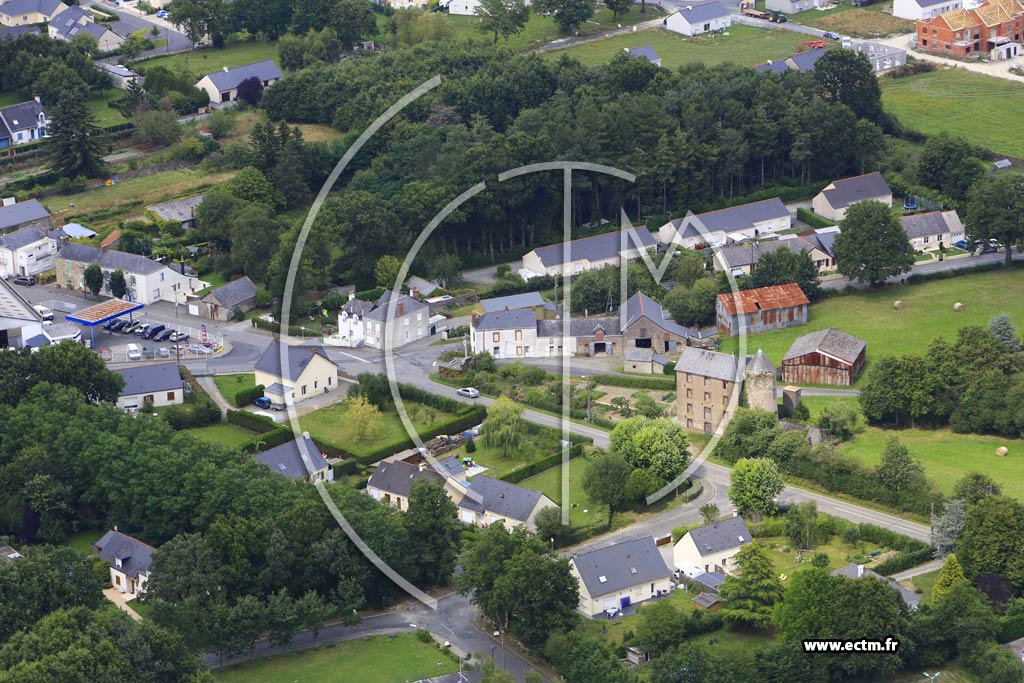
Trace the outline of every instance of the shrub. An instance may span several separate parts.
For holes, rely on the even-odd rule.
[[[214,401],[205,395],[194,394],[193,402],[184,404],[165,407],[160,412],[161,417],[168,422],[173,429],[180,430],[203,427],[220,422],[221,418],[221,410]]]
[[[289,426],[278,426],[273,429],[257,435],[242,447],[244,451],[253,454],[265,451],[293,440],[294,434]]]
[[[634,377],[618,375],[592,375],[592,381],[598,384],[631,388],[661,391],[674,391],[676,387],[675,378],[647,377]]]
[[[807,224],[812,228],[822,228],[834,226],[836,224],[803,207],[798,207],[797,212],[797,219]]]
[[[226,417],[227,422],[259,433],[265,433],[277,428],[277,425],[270,418],[253,414],[245,411],[236,411],[228,410]]]
[[[426,629],[418,629],[416,632],[416,636],[419,641],[426,643],[433,643],[433,638],[430,632]]]
[[[233,399],[234,405],[241,408],[250,405],[256,399],[263,396],[265,388],[263,385],[257,385],[253,387],[243,389],[235,393]]]
[[[356,473],[359,468],[359,463],[353,459],[347,459],[333,465],[333,470],[336,475],[351,475]]]

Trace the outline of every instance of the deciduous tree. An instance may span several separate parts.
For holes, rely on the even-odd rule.
[[[1012,264],[1012,247],[1024,241],[1024,177],[1014,174],[1008,174],[979,179],[969,190],[964,223],[968,237],[972,240],[983,240],[995,239],[1004,246],[1004,265],[1009,268]]]
[[[488,408],[486,417],[482,426],[481,442],[485,447],[498,449],[505,456],[511,454],[519,445],[522,441],[525,429],[522,420],[522,408],[507,397],[500,397]]]
[[[607,505],[609,509],[609,527],[615,511],[623,506],[627,500],[625,483],[629,476],[632,468],[619,454],[613,452],[600,455],[590,462],[585,470],[582,485],[583,489],[592,500]]]
[[[525,26],[529,16],[529,7],[524,0],[481,0],[480,4],[475,11],[480,20],[479,30],[486,34],[492,34],[493,38],[492,42],[496,44],[500,36],[507,37],[521,32]]]
[[[887,205],[873,201],[864,201],[849,207],[844,218],[840,223],[841,233],[837,236],[833,247],[838,271],[849,278],[875,286],[894,276],[909,271],[914,263],[913,249],[908,240],[905,230]]]
[[[773,513],[776,508],[775,500],[783,488],[782,477],[775,462],[766,458],[744,458],[736,462],[730,475],[729,497],[740,515],[767,516]]]
[[[564,34],[570,34],[586,21],[593,16],[595,8],[593,0],[538,0],[534,6],[537,11],[549,14],[554,20],[560,31]]]
[[[446,493],[443,484],[420,480],[414,483],[410,495],[408,508],[403,520],[411,538],[415,539],[413,563],[417,570],[419,580],[427,585],[447,585],[454,571],[461,541],[461,525],[458,519],[458,509]]]
[[[104,280],[104,276],[101,268],[98,263],[91,263],[86,268],[84,272],[84,280],[86,288],[94,295],[98,295],[103,288]]]
[[[121,299],[127,294],[127,283],[123,271],[118,269],[111,273],[109,280],[109,284],[112,296]]]

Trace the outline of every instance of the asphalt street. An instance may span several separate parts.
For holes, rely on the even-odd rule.
[[[147,38],[154,39],[164,38],[168,40],[167,45],[157,48],[144,51],[139,58],[145,58],[191,50],[192,44],[188,37],[176,29],[170,22],[158,18],[153,15],[144,15],[134,8],[126,8],[98,0],[83,0],[83,4],[87,6],[96,6],[108,12],[112,12],[118,16],[118,21],[112,23],[112,30],[119,35],[126,37],[132,33],[144,29]],[[152,36],[151,31],[154,26],[159,30],[160,36]]]

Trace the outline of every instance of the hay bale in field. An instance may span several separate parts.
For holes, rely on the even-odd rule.
[[[1008,448],[1004,447],[998,447],[995,452],[997,456],[1004,457],[1008,456]]]
[[[964,307],[962,303],[958,302],[953,305],[953,310],[957,312],[960,312],[964,310]]]
[[[896,300],[893,305],[896,310],[900,310],[903,309],[905,304],[902,300]]]

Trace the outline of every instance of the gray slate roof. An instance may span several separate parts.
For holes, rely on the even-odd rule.
[[[267,348],[256,362],[254,369],[291,381],[297,380],[314,356],[319,355],[333,364],[323,347],[318,345],[309,345],[297,346],[285,345],[278,341],[273,341]],[[281,346],[286,347],[286,366],[283,374],[281,366]]]
[[[867,174],[839,180],[833,182],[834,189],[825,189],[822,193],[833,208],[844,208],[859,202],[867,200],[877,199],[893,194],[879,171]]]
[[[752,541],[752,537],[742,518],[737,516],[689,531],[688,533],[695,544],[698,551],[702,556],[716,553],[748,544]]]
[[[53,28],[59,35],[65,39],[70,40],[82,30],[88,30],[89,24],[93,23],[93,15],[82,7],[77,5],[70,7],[59,14],[49,22],[49,26]],[[99,27],[102,33],[105,29]]]
[[[398,461],[381,462],[376,468],[367,483],[367,487],[373,487],[385,492],[405,497],[410,495],[413,484],[419,480],[443,482],[444,477],[430,467],[426,467],[422,470],[417,466]]]
[[[11,233],[0,234],[0,247],[5,247],[13,250],[17,250],[46,238],[52,238],[49,231],[43,226],[38,224],[33,224],[18,229]]]
[[[607,336],[618,336],[622,334],[620,316],[612,317],[574,318],[569,319],[569,337],[577,337],[594,336],[599,328]],[[537,337],[556,337],[562,335],[564,320],[537,320]]]
[[[785,217],[790,217],[790,213],[779,197],[717,210],[696,215],[688,221],[685,217],[672,222],[676,227],[687,226],[682,236],[688,236],[701,234],[693,226],[695,219],[709,231],[723,231],[728,232],[752,228],[755,223]]]
[[[524,309],[531,308],[535,306],[545,306],[546,302],[539,292],[527,292],[529,293],[517,294],[480,300],[480,303],[486,313],[505,310],[507,308],[511,310],[516,309]]]
[[[692,8],[680,10],[677,12],[691,24],[707,21],[713,19],[729,16],[730,12],[717,2],[710,2],[704,4],[692,6]]]
[[[653,63],[657,63],[661,59],[655,49],[649,45],[645,45],[641,47],[629,49],[628,55],[632,58],[644,58]]]
[[[466,484],[469,489],[482,497],[482,505],[467,494],[460,502],[458,506],[480,513],[489,512],[522,522],[526,522],[542,496],[540,492],[479,474]]]
[[[764,353],[762,349],[758,348],[757,352],[746,366],[746,372],[754,374],[775,374],[776,368]]]
[[[773,252],[779,249],[788,249],[798,254],[804,250],[809,252],[815,245],[800,237],[786,239],[776,239],[758,242],[752,242],[729,246],[718,250],[716,257],[721,259],[727,267],[732,269],[756,264],[764,254]]]
[[[23,35],[40,35],[41,33],[38,27],[29,25],[24,25],[22,26],[0,27],[0,40],[5,39],[15,40]]]
[[[731,355],[689,346],[684,348],[676,365],[676,372],[683,372],[731,382],[737,382],[737,358]]]
[[[51,215],[38,200],[30,199],[25,201],[16,203],[6,207],[0,207],[0,231],[24,224],[37,221],[46,222]]]
[[[817,61],[826,54],[827,50],[823,49],[813,49],[801,53],[797,53],[786,59],[791,62],[802,72],[812,71]]]
[[[949,0],[914,0],[919,7],[924,8],[930,7],[942,4]]]
[[[236,306],[254,298],[257,294],[258,288],[247,276],[243,276],[212,291],[202,298],[203,301],[212,300],[226,308],[230,308]]]
[[[242,81],[255,76],[261,81],[275,80],[281,78],[283,74],[272,59],[262,61],[208,74],[211,81],[220,93],[235,89]]]
[[[620,231],[616,231],[569,241],[570,261],[584,260],[595,261],[610,259],[620,254],[622,236]],[[563,243],[538,248],[533,251],[546,267],[558,266],[563,264]],[[654,238],[646,227],[635,227],[635,231],[643,248],[653,247],[656,242]],[[626,235],[626,248],[632,250],[635,246],[632,236]]]
[[[864,349],[867,344],[864,340],[834,328],[822,330],[798,337],[794,341],[785,355],[782,361],[791,360],[818,351],[838,358],[849,363],[853,363]]]
[[[148,574],[152,561],[152,555],[156,549],[134,538],[120,532],[111,530],[92,545],[99,550],[99,557],[105,561],[111,566],[116,566],[115,560],[121,559],[123,565],[119,570],[128,576],[137,579],[142,575]]]
[[[490,330],[506,330],[528,328],[536,328],[538,322],[535,312],[531,309],[518,309],[514,310],[501,310],[483,315],[478,317],[475,324],[475,329],[483,331]]]
[[[952,229],[946,219],[947,213],[942,211],[934,211],[932,212],[924,213],[901,217],[901,223],[909,239],[919,238],[948,232]]]
[[[205,194],[200,194],[189,197],[182,198],[147,206],[147,210],[152,212],[163,220],[174,220],[179,222],[183,222],[194,219],[194,214],[195,208],[201,204],[205,198]]]
[[[13,285],[0,278],[0,318],[37,323],[41,322],[41,318],[32,306]],[[44,345],[50,343],[44,338]]]
[[[786,64],[785,60],[778,60],[780,61],[767,62],[753,67],[754,70],[760,72],[765,72],[782,73],[786,72],[789,68],[788,64]]]
[[[671,573],[656,545],[653,536],[645,536],[579,554],[571,559],[590,595],[594,597],[622,590],[641,583],[648,583],[669,577]]]
[[[665,318],[663,306],[641,291],[638,291],[623,304],[626,315],[626,322],[625,329],[629,329],[643,318],[647,318],[652,323],[665,331],[684,337],[696,336],[694,330]]]
[[[305,445],[308,451],[311,469],[307,468],[297,439],[295,439],[255,455],[254,459],[269,466],[272,471],[294,479],[306,478],[309,474],[328,468],[328,463],[312,439],[305,439]]]
[[[126,274],[150,274],[158,271],[166,266],[145,256],[76,243],[68,243],[61,249],[60,258],[71,261],[89,264],[96,262],[104,269],[113,270],[121,270]]]
[[[356,314],[368,320],[384,322],[388,316],[391,298],[394,294],[392,290],[386,290],[376,302],[368,302],[357,299],[350,300],[343,306],[344,310],[350,314]],[[396,319],[400,317],[398,311],[397,305],[401,304],[404,311],[402,315],[406,316],[420,309],[429,309],[429,305],[404,294],[398,294],[394,315]]]
[[[12,16],[29,14],[35,12],[39,12],[49,16],[59,8],[63,3],[59,0],[10,0],[0,5],[0,12]]]
[[[164,363],[129,367],[114,370],[124,378],[126,386],[120,391],[120,396],[127,396],[182,390],[183,383],[176,362]]]
[[[850,563],[830,573],[833,576],[840,576],[851,579],[872,578],[884,582],[899,593],[901,597],[908,607],[915,607],[922,600],[923,596],[900,585],[896,581],[889,577],[885,577],[866,567],[861,571],[859,565],[855,563]]]

